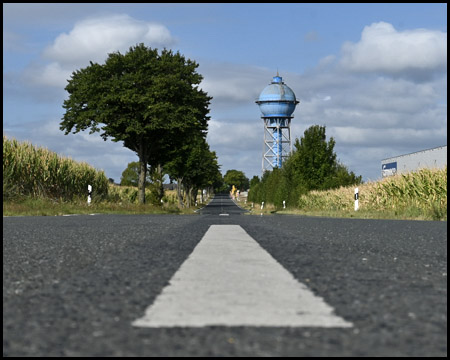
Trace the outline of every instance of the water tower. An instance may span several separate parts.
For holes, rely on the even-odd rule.
[[[279,76],[277,71],[277,76],[273,77],[272,81],[261,93],[258,100],[256,102],[259,106],[264,124],[264,143],[262,163],[262,172],[276,168],[281,168],[282,164],[285,159],[292,151],[292,146],[290,132],[290,125],[296,105],[300,102],[296,98],[294,92],[282,81],[282,77]]]

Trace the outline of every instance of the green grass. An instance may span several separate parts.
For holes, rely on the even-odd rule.
[[[370,219],[384,219],[407,220],[441,220],[441,218],[434,219],[429,216],[424,215],[419,209],[416,208],[402,211],[390,211],[386,210],[382,211],[366,210],[351,211],[333,210],[315,210],[310,211],[302,210],[289,210],[277,211],[278,214],[291,214],[309,216],[332,217],[347,218]]]
[[[415,208],[405,209],[401,211],[395,210],[363,210],[353,211],[332,209],[326,210],[310,210],[290,208],[282,210],[278,210],[272,206],[266,207],[261,211],[259,205],[252,209],[251,206],[240,206],[250,211],[249,215],[259,215],[263,214],[264,216],[277,214],[282,215],[294,215],[320,217],[345,218],[372,219],[384,219],[407,220],[447,220],[447,215],[438,213],[434,216],[431,214],[424,214],[421,209]]]
[[[162,206],[157,206],[149,204],[139,204],[126,202],[116,203],[104,201],[98,202],[93,202],[89,205],[84,201],[80,200],[70,201],[56,200],[45,198],[22,197],[13,201],[3,201],[3,216],[57,216],[75,214],[167,214],[193,214],[196,208],[184,209],[178,209],[176,206],[167,204]]]
[[[122,187],[109,184],[108,196],[93,196],[91,204],[87,205],[87,196],[70,200],[65,200],[61,198],[51,198],[42,196],[22,195],[16,195],[3,200],[3,212],[4,216],[57,216],[75,214],[179,214],[194,214],[194,211],[206,205],[200,203],[200,196],[198,197],[199,205],[195,207],[181,209],[177,207],[176,191],[167,190],[163,199],[163,204],[158,206],[150,203],[149,199],[150,191],[146,188],[146,194],[147,204],[138,204],[137,187]]]

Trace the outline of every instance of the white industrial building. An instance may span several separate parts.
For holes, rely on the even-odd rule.
[[[397,173],[404,173],[414,171],[423,168],[444,168],[447,164],[447,145],[433,148],[399,156],[388,158],[381,161],[382,177],[394,175]]]

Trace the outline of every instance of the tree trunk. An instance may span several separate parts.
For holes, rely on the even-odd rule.
[[[182,195],[182,178],[178,178],[177,181],[177,194],[178,198],[179,208],[184,208],[184,205]]]
[[[189,208],[190,208],[191,204],[191,186],[187,186],[185,187],[186,203],[186,207]]]
[[[191,190],[192,194],[191,196],[192,200],[192,204],[193,206],[196,205],[198,195],[198,189],[196,188],[194,188]]]
[[[143,144],[141,142],[139,149],[139,172],[138,191],[138,195],[139,203],[141,204],[145,204],[145,186],[147,171],[147,157],[144,148]]]
[[[158,198],[160,204],[164,196],[163,176],[162,166],[159,163],[157,167],[157,171],[158,177],[157,175],[159,190],[159,194]]]

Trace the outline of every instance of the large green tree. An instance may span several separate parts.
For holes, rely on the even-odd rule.
[[[104,64],[90,63],[88,67],[74,71],[65,88],[69,95],[63,106],[66,110],[59,128],[67,134],[71,132],[75,133],[89,129],[91,133],[102,131],[101,136],[105,141],[108,137],[116,142],[123,141],[123,145],[136,153],[139,159],[139,203],[145,203],[145,181],[147,173],[147,164],[156,169],[171,159],[168,155],[181,146],[185,140],[194,134],[207,132],[208,108],[211,98],[198,87],[203,77],[196,72],[197,63],[167,49],[160,51],[147,47],[143,43],[130,48],[126,55],[119,52],[109,54]]]

